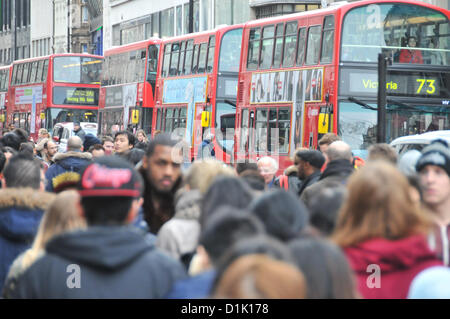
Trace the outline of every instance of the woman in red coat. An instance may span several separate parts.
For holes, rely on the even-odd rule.
[[[400,51],[399,62],[402,63],[406,63],[423,64],[423,57],[420,50],[414,49],[403,49]],[[408,40],[408,47],[413,48],[417,47],[417,41],[415,37],[409,37]]]
[[[429,267],[442,264],[428,246],[426,239],[426,235],[430,226],[430,222],[427,216],[412,199],[410,187],[406,178],[392,165],[386,162],[375,162],[367,164],[351,176],[348,182],[348,197],[340,211],[333,239],[344,251],[357,278],[359,292],[365,298],[406,298],[411,281],[421,271]]]

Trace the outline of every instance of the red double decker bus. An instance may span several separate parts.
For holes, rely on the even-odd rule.
[[[6,126],[6,114],[8,106],[8,90],[10,75],[11,66],[3,66],[5,67],[0,67],[0,134],[3,134],[3,132]]]
[[[7,124],[12,123],[15,127],[22,128],[30,132],[30,136],[36,139],[40,128],[46,128],[51,132],[53,127],[56,123],[73,121],[97,123],[99,93],[101,69],[103,57],[86,54],[55,54],[48,56],[14,61],[12,66],[7,115]]]
[[[203,140],[207,135],[211,136],[214,147],[215,157],[228,163],[233,160],[237,87],[242,40],[243,25],[217,27],[213,30],[180,36],[164,40],[161,46],[161,56],[156,88],[156,101],[153,127],[159,131],[174,133],[183,138],[187,145],[190,160],[197,158]]]
[[[366,157],[368,145],[375,143],[377,126],[378,56],[382,52],[391,57],[393,63],[387,69],[387,104],[386,143],[400,136],[428,131],[449,129],[450,71],[450,42],[449,11],[441,8],[417,1],[389,0],[365,0],[351,3],[337,3],[327,8],[247,23],[244,28],[242,54],[238,89],[235,151],[237,160],[249,158],[256,159],[266,155],[279,157],[280,169],[288,166],[295,149],[299,147],[316,148],[318,139],[325,133],[334,132],[352,147],[354,155]]]
[[[153,109],[155,102],[154,98],[159,54],[161,39],[151,39],[109,49],[105,53],[105,58],[103,68],[101,89],[100,90],[100,103],[99,130],[102,135],[114,135],[114,132],[128,128],[132,126],[134,130],[141,127],[148,134],[152,132]]]

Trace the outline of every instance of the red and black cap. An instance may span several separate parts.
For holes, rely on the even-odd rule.
[[[142,193],[143,182],[141,177],[137,171],[126,161],[116,156],[108,156],[99,158],[85,168],[81,176],[79,184],[79,192],[82,197],[140,197]]]

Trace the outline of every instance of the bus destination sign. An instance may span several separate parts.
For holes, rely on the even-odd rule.
[[[438,98],[449,98],[449,93],[445,85],[448,79],[445,75],[427,72],[389,72],[387,76],[386,87],[388,95],[395,96],[408,96]],[[378,92],[378,76],[376,71],[343,69],[341,74],[340,87],[340,92],[342,95],[361,96],[376,96]]]

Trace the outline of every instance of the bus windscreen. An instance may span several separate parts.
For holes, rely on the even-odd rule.
[[[74,56],[70,56],[66,57],[55,57],[53,63],[53,78],[54,82],[84,84],[100,84],[100,77],[102,65],[102,60],[97,58]]]

